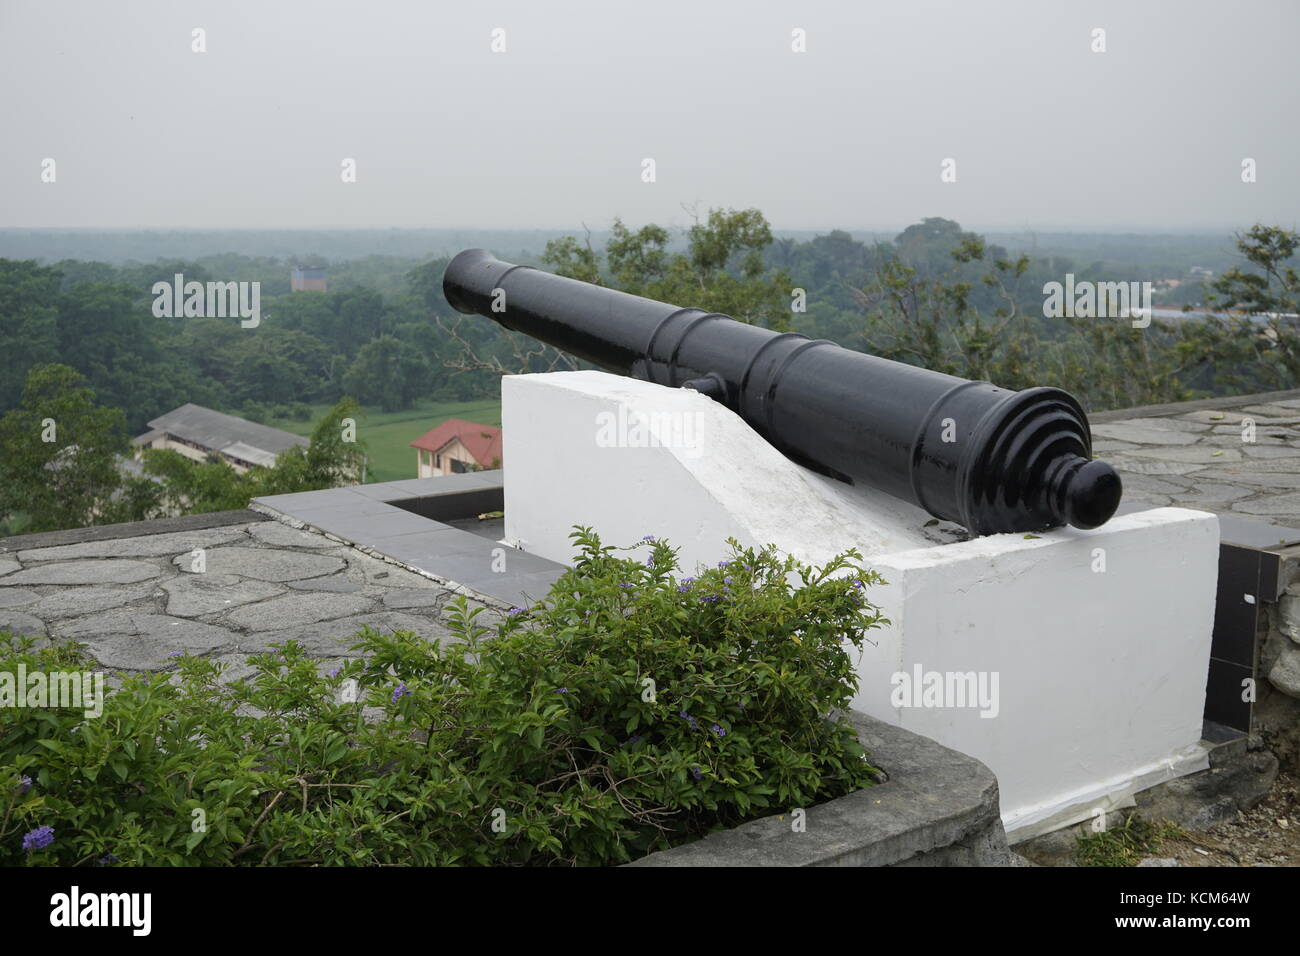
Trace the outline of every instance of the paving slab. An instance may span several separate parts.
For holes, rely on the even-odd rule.
[[[1149,448],[1125,453],[1125,457],[1143,458],[1170,463],[1210,464],[1219,461],[1231,461],[1240,460],[1243,456],[1241,452],[1234,448],[1219,448],[1204,444],[1188,446]]]
[[[30,614],[13,610],[0,610],[0,631],[7,631],[15,635],[37,637],[43,636],[48,632],[44,621]]]
[[[136,601],[142,601],[154,593],[155,585],[151,583],[140,587],[82,587],[62,589],[42,597],[40,601],[27,609],[31,613],[48,620],[80,616],[99,611],[114,609]]]
[[[316,533],[296,529],[277,521],[266,521],[249,527],[248,532],[252,540],[272,547],[318,549],[336,547],[337,543]]]
[[[1137,444],[1174,445],[1193,444],[1197,439],[1197,435],[1177,430],[1153,427],[1145,420],[1131,420],[1093,425],[1092,433],[1103,437]]]
[[[1268,459],[1273,458],[1300,458],[1300,446],[1295,445],[1253,444],[1243,444],[1242,449],[1247,457]],[[1296,463],[1296,468],[1300,471],[1300,463]]]
[[[295,592],[232,610],[224,620],[236,627],[252,631],[270,631],[359,614],[373,607],[375,602],[361,594],[340,594],[324,592],[310,593]]]
[[[445,589],[435,586],[423,588],[402,588],[389,590],[382,597],[382,602],[386,608],[395,609],[428,608],[436,608],[442,606],[448,599],[449,595]]]
[[[366,586],[341,575],[335,575],[319,578],[288,582],[287,586],[292,589],[302,591],[342,593],[355,593],[363,590]]]
[[[1256,498],[1246,501],[1237,502],[1233,504],[1233,510],[1248,514],[1268,516],[1300,515],[1300,492]]]
[[[32,604],[40,600],[41,596],[38,592],[23,588],[13,587],[15,588],[0,588],[0,610]]]
[[[82,585],[105,584],[131,584],[161,576],[162,572],[154,563],[140,560],[114,559],[88,559],[82,560],[44,564],[22,570],[0,579],[0,586],[29,585]]]
[[[1258,489],[1238,487],[1234,485],[1210,483],[1201,483],[1190,489],[1172,494],[1174,501],[1204,504],[1212,501],[1219,502],[1233,501],[1256,493]]]
[[[183,574],[160,585],[166,594],[166,610],[168,614],[181,617],[196,617],[228,611],[236,607],[270,598],[283,593],[286,588],[270,582],[245,579],[235,575],[209,571],[201,574]]]
[[[347,564],[342,558],[316,553],[306,553],[285,549],[226,546],[206,551],[204,573],[232,574],[268,582],[284,582],[321,576],[341,571]],[[174,558],[173,563],[185,573],[191,573],[192,558],[187,554]]]
[[[21,550],[16,557],[25,564],[29,562],[105,557],[118,558],[141,557],[157,557],[173,555],[199,548],[210,548],[235,541],[248,539],[244,527],[234,526],[214,529],[198,529],[194,531],[142,536],[118,540],[98,541],[44,548]]]
[[[246,653],[264,653],[274,645],[293,640],[304,645],[311,655],[326,657],[357,656],[351,647],[358,642],[357,633],[366,626],[380,633],[392,633],[399,630],[409,630],[430,641],[443,642],[453,639],[450,630],[435,617],[421,616],[394,611],[363,614],[321,622],[309,625],[248,633],[239,638],[239,649]]]

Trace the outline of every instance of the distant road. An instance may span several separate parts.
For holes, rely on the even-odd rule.
[[[1241,313],[1196,310],[1185,312],[1179,309],[1152,307],[1152,317],[1159,320],[1174,321],[1198,320],[1212,318],[1218,319],[1241,318],[1247,317]],[[1280,316],[1271,316],[1267,314],[1263,314],[1250,317],[1253,322],[1264,322],[1272,318],[1288,318],[1293,320],[1300,319],[1296,314],[1284,314]]]

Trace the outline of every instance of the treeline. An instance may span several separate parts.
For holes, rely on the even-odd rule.
[[[573,235],[549,243],[542,259],[559,273],[665,301],[702,307],[775,329],[789,329],[889,358],[966,378],[991,381],[1012,389],[1051,384],[1070,390],[1090,411],[1291,387],[1300,383],[1300,286],[1295,269],[1298,234],[1258,223],[1236,239],[1236,264],[1200,283],[1194,297],[1209,310],[1233,310],[1233,318],[1160,320],[1126,312],[1162,304],[1154,294],[1147,304],[1139,286],[1161,277],[1149,264],[1081,263],[1070,257],[1016,255],[949,220],[933,217],[909,227],[891,241],[862,242],[841,230],[803,242],[774,237],[758,210],[713,210],[686,233],[686,249],[674,252],[667,231],[652,225],[633,230],[616,220],[603,252]],[[1066,283],[1104,292],[1109,309],[1094,297],[1092,311],[1046,308],[1048,285]],[[1139,283],[1138,299],[1116,308],[1104,286]]]
[[[125,410],[129,430],[142,432],[148,420],[187,401],[261,420],[273,417],[306,417],[307,403],[334,403],[347,393],[366,405],[391,410],[407,407],[417,398],[465,399],[490,394],[496,380],[487,375],[453,374],[445,365],[450,345],[433,320],[447,310],[437,287],[445,261],[361,263],[388,281],[389,293],[346,277],[328,292],[289,292],[287,263],[227,255],[210,262],[165,261],[120,266],[69,260],[45,267],[33,261],[0,260],[0,316],[6,360],[0,368],[0,411],[16,407],[28,369],[55,361],[80,371],[103,404]],[[158,318],[153,311],[155,282],[171,283],[178,273],[188,282],[261,282],[260,323],[245,328],[238,318]],[[342,274],[361,272],[356,263]]]
[[[1154,322],[1139,330],[1125,320],[1045,316],[1043,286],[1072,274],[1077,282],[1150,281],[1190,260],[1185,248],[1160,259],[1148,240],[1132,245],[1138,260],[1125,264],[1101,256],[1115,251],[1099,245],[1091,262],[1061,254],[1020,255],[937,217],[910,226],[891,240],[862,241],[841,230],[803,240],[775,237],[760,211],[713,209],[682,235],[653,224],[633,229],[616,220],[599,245],[579,235],[553,239],[535,259],[503,248],[501,255],[664,301],[704,307],[772,328],[790,329],[903,361],[1016,388],[1045,383],[1069,388],[1093,409],[1287,386],[1297,381],[1293,326],[1286,318],[1238,323]],[[0,368],[0,412],[16,407],[28,369],[56,361],[79,371],[104,405],[124,409],[128,430],[139,434],[149,419],[188,401],[258,420],[309,418],[311,405],[333,404],[345,395],[390,412],[424,399],[468,400],[499,395],[498,374],[576,366],[483,318],[453,315],[440,292],[445,258],[421,260],[383,253],[339,261],[313,258],[294,261],[328,267],[329,292],[289,292],[290,259],[225,253],[200,258],[117,264],[68,259],[51,265],[0,258],[0,325],[6,357]],[[1293,234],[1260,225],[1241,238],[1242,269],[1227,269],[1212,280],[1198,275],[1165,296],[1166,303],[1234,307],[1258,313],[1294,313],[1295,289],[1286,269],[1294,251]],[[159,318],[153,314],[154,286],[179,274],[188,282],[260,282],[260,323],[244,328],[238,318]]]

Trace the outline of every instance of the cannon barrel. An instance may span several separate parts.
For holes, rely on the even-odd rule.
[[[670,387],[691,387],[726,405],[788,457],[841,479],[873,487],[980,534],[1040,530],[1065,524],[1087,529],[1103,524],[1115,513],[1122,491],[1119,475],[1106,463],[1092,459],[1090,430],[1082,407],[1068,392],[1047,386],[1013,391],[865,354],[796,333],[779,333],[696,308],[682,308],[499,260],[483,249],[458,253],[445,270],[443,289],[448,303],[460,312],[481,315],[609,371]]]

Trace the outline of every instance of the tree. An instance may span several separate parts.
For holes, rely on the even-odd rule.
[[[382,336],[362,347],[343,379],[344,388],[366,405],[378,404],[386,412],[410,407],[421,393],[429,375],[428,363],[412,345],[391,336]]]
[[[314,400],[328,388],[326,373],[330,358],[327,348],[319,339],[304,332],[271,327],[247,331],[233,325],[236,335],[230,340],[230,391],[235,402],[241,404],[253,401],[265,404],[282,404],[298,400]]]
[[[698,220],[686,231],[687,251],[669,252],[670,232],[652,223],[634,231],[616,218],[602,258],[591,246],[589,233],[585,243],[570,235],[548,242],[542,258],[559,275],[654,299],[729,315],[740,321],[785,331],[790,328],[792,282],[784,270],[769,271],[763,263],[763,252],[773,241],[770,227],[759,210],[710,210],[704,222]],[[506,374],[580,368],[578,360],[518,333],[485,329],[480,321],[466,327],[459,318],[450,323],[437,320],[440,328],[460,347],[460,354],[445,361],[446,366],[460,373],[478,371]]]
[[[1213,280],[1207,300],[1213,307],[1241,311],[1245,315],[1226,320],[1226,341],[1219,344],[1223,352],[1234,350],[1238,361],[1251,359],[1251,379],[1245,387],[1287,389],[1296,387],[1300,377],[1300,281],[1293,261],[1300,242],[1300,233],[1256,223],[1246,234],[1237,236],[1237,247],[1255,271],[1234,267]]]
[[[27,530],[32,532],[84,526],[104,521],[127,520],[143,515],[130,513],[132,508],[147,508],[150,502],[149,489],[132,481],[130,499],[124,503],[119,492],[128,481],[117,468],[120,455],[126,448],[125,417],[120,410],[98,406],[95,394],[78,372],[62,364],[43,364],[31,369],[24,385],[21,406],[0,418],[0,446],[6,450],[0,461],[0,512],[9,517],[20,512],[29,516]]]
[[[0,365],[0,408],[12,408],[20,401],[25,377],[29,369],[37,365],[54,362],[58,357],[58,312],[56,302],[61,275],[57,270],[40,266],[33,261],[0,260],[0,336],[5,344],[3,361]]]
[[[698,220],[686,232],[687,252],[669,252],[670,233],[654,223],[632,232],[619,218],[615,220],[605,251],[609,282],[599,282],[637,296],[724,313],[740,321],[788,331],[790,322],[791,280],[784,270],[767,271],[761,253],[774,242],[769,224],[758,209],[734,210],[710,209],[704,222]],[[591,282],[600,279],[599,257],[588,245],[580,247],[572,236],[548,243],[542,260],[555,266],[558,274]]]
[[[896,255],[887,260],[873,281],[858,292],[859,304],[867,315],[865,334],[869,350],[882,357],[965,378],[994,381],[1016,390],[1031,384],[1025,358],[1033,351],[1036,335],[1026,313],[1021,310],[1014,283],[1028,270],[1028,256],[1012,261],[997,255],[975,234],[963,232],[960,242],[948,253],[951,264],[949,272],[931,277]],[[963,275],[965,266],[990,260],[979,281],[997,293],[999,303],[987,314],[973,302],[973,283]],[[931,224],[947,220],[925,220]],[[915,251],[915,233],[911,245]]]

